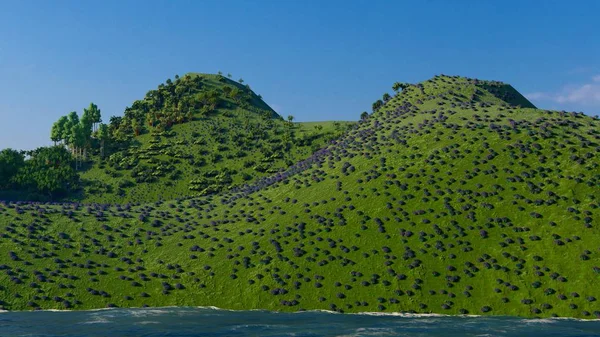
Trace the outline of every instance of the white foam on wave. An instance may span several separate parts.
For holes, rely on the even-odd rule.
[[[348,313],[351,315],[355,315],[378,316],[394,316],[398,317],[419,318],[444,317],[463,317],[458,315],[452,316],[454,315],[449,315],[430,313],[413,313],[391,312],[360,312],[358,313]]]
[[[289,327],[288,325],[279,324],[275,325],[271,324],[262,324],[258,323],[256,324],[242,324],[233,326],[229,328],[231,331],[244,330],[245,330],[249,328],[258,328],[275,329],[279,329]]]
[[[390,328],[357,328],[353,333],[349,334],[339,335],[335,337],[359,337],[368,335],[369,336],[397,336],[397,332]]]
[[[583,321],[600,321],[600,319],[583,319],[568,317],[553,317],[555,318],[550,318],[548,319],[555,320],[566,320]]]
[[[309,313],[319,313],[336,314],[340,314],[339,312],[322,309],[316,309],[312,310],[307,310],[305,311],[291,312],[296,314]]]
[[[81,324],[104,324],[111,323],[111,321],[110,321],[104,317],[98,316],[94,316],[94,319],[93,319],[89,321],[82,322]]]
[[[133,309],[131,313],[142,311],[152,311],[158,314],[165,314],[169,313],[166,309],[209,309],[217,311],[227,311],[232,312],[255,311],[273,313],[294,314],[313,313],[342,314],[335,311],[319,309],[291,312],[283,311],[270,311],[266,309],[254,309],[242,310],[221,308],[214,306],[164,306],[162,307],[138,307],[116,308],[105,308],[81,310],[70,310],[50,309],[25,311],[25,312],[92,312],[118,310],[128,310]],[[413,318],[449,317],[468,318],[474,318],[478,317],[489,318],[506,317],[520,319],[532,323],[552,323],[557,320],[567,320],[587,322],[598,322],[600,319],[585,319],[570,317],[526,318],[528,317],[502,316],[491,316],[475,315],[471,314],[467,315],[454,315],[431,313],[416,313],[394,312],[361,312],[357,313],[344,313],[348,315],[389,316]],[[24,311],[19,311],[0,310],[0,314],[5,313],[16,313]],[[132,314],[134,317],[136,314]]]
[[[143,308],[145,309],[137,310],[139,309],[128,311],[129,316],[135,317],[139,317],[156,316],[167,314],[169,313],[169,311],[164,309],[151,309]]]
[[[552,323],[556,323],[558,322],[554,319],[548,318],[544,318],[542,319],[523,319],[522,321],[526,323],[527,324],[543,324]]]
[[[223,309],[219,308],[215,306],[198,306],[194,308],[206,309],[219,310],[233,311],[235,310]]]

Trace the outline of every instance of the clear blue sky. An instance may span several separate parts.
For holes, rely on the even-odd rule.
[[[49,128],[58,117],[74,110],[79,112],[91,102],[98,104],[106,121],[110,115],[122,115],[124,108],[166,79],[189,72],[231,73],[235,79],[242,78],[276,110],[284,116],[291,114],[299,121],[322,120],[354,120],[397,81],[418,82],[439,74],[459,75],[508,82],[543,108],[585,112],[596,116],[600,109],[600,1],[491,1],[469,0],[411,1],[357,0],[329,1],[325,0],[193,1],[0,1],[0,148],[10,147],[24,149],[49,144]]]

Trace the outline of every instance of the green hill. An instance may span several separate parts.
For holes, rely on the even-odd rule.
[[[81,174],[84,190],[73,199],[84,202],[111,203],[146,202],[215,193],[246,182],[251,179],[275,173],[306,157],[346,130],[349,122],[304,124],[285,121],[248,87],[219,75],[190,73],[161,85],[157,90],[150,91],[143,100],[136,101],[125,112],[125,120],[119,123],[122,127],[112,134],[129,136],[124,144],[117,144],[108,157],[102,159],[98,148],[89,159]],[[202,103],[211,92],[218,100],[213,110],[205,112]],[[178,113],[166,127],[162,127],[159,120],[170,113]],[[141,130],[137,132],[126,121],[137,120]]]
[[[1,207],[0,256],[4,256],[0,280],[2,305],[9,310],[156,306],[215,306],[231,309],[264,309],[290,311],[309,309],[324,309],[345,312],[399,312],[599,318],[600,232],[598,228],[600,188],[600,120],[580,114],[534,109],[519,95],[491,92],[474,80],[458,77],[438,76],[417,85],[409,85],[342,137],[285,171],[221,194],[147,204],[111,206],[67,204],[60,205],[4,203]]]

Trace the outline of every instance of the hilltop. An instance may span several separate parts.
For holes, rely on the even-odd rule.
[[[137,205],[105,205],[4,203],[1,208],[0,254],[10,259],[1,266],[0,297],[6,310],[120,307],[182,305],[203,306],[211,305],[231,309],[259,309],[282,310],[324,309],[342,312],[403,312],[534,316],[599,317],[600,233],[598,228],[600,173],[599,160],[600,120],[582,114],[537,109],[509,85],[454,76],[437,76],[421,83],[393,86],[400,92],[374,103],[375,112],[363,118],[356,127],[286,170],[218,194]]]
[[[43,179],[33,179],[30,174],[17,174],[5,178],[0,171],[0,199],[7,198],[14,200],[53,200],[116,204],[147,202],[217,193],[245,183],[255,178],[273,174],[308,156],[331,140],[336,138],[355,123],[349,122],[326,122],[296,123],[290,115],[285,120],[267,104],[241,78],[238,82],[219,74],[188,73],[173,80],[169,79],[125,109],[123,117],[113,116],[103,124],[100,108],[92,103],[80,117],[76,111],[62,117],[52,126],[51,139],[74,155],[76,172],[61,181],[57,181],[51,173]],[[19,187],[15,193],[4,187]],[[49,158],[43,157],[36,161],[43,162]],[[39,165],[35,170],[47,171]],[[61,169],[71,171],[70,166]],[[50,149],[59,152],[62,148]],[[46,190],[47,185],[55,188]],[[14,156],[9,152],[5,157]]]
[[[146,202],[217,193],[255,178],[275,173],[306,157],[345,130],[348,123],[318,123],[311,128],[305,127],[304,123],[295,123],[280,116],[247,86],[220,75],[190,73],[161,85],[158,90],[149,92],[144,99],[134,102],[131,108],[126,109],[125,118],[137,119],[142,126],[146,120],[145,130],[131,140],[129,146],[121,147],[104,160],[97,155],[81,175],[85,188],[79,199],[83,202],[113,203]],[[171,106],[177,106],[180,110],[206,100],[205,95],[213,95],[217,99],[212,110],[206,111],[195,109],[189,118],[165,128],[152,124],[161,119],[160,114],[172,110]],[[165,102],[156,106],[159,100]]]

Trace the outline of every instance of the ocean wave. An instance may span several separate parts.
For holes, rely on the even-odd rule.
[[[542,324],[553,323],[557,323],[557,321],[556,319],[548,318],[542,318],[538,319],[523,319],[522,321],[526,324]]]
[[[465,315],[449,315],[430,313],[413,313],[391,312],[360,312],[358,313],[349,313],[349,315],[355,315],[378,316],[394,316],[398,317],[419,318],[443,317],[462,317]],[[470,316],[473,317],[480,317],[475,315]]]
[[[324,309],[316,309],[292,312],[282,311],[272,311],[265,309],[250,309],[244,310],[221,308],[214,306],[166,306],[162,307],[139,307],[117,308],[104,308],[81,310],[70,310],[52,309],[21,311],[0,310],[0,314],[7,313],[32,312],[76,312],[83,313],[88,312],[111,311],[129,311],[132,316],[138,315],[143,318],[144,313],[167,314],[169,313],[168,309],[206,309],[215,311],[232,312],[261,312],[277,314],[295,314],[320,313],[342,315],[386,316],[413,318],[440,318],[444,317],[455,318],[516,318],[528,323],[552,323],[558,320],[566,320],[588,322],[598,322],[600,319],[584,319],[572,317],[559,317],[533,318],[513,316],[489,315],[455,315],[431,313],[416,313],[394,312],[368,312],[348,313],[342,314],[338,312]],[[193,311],[179,313],[194,313]]]
[[[130,310],[128,313],[129,316],[136,317],[158,316],[161,315],[168,314],[170,311],[165,308],[161,309],[147,309],[145,308],[140,310],[138,309],[134,310]]]
[[[397,336],[397,332],[393,330],[395,329],[389,328],[357,328],[353,333],[335,336],[338,337],[352,337],[373,336]]]
[[[79,324],[107,324],[112,322],[110,321],[104,317],[100,316],[94,316],[94,318],[93,319],[88,321],[82,322]]]
[[[134,324],[144,325],[151,324],[160,324],[160,322],[154,321],[143,321],[139,322],[135,322]]]

